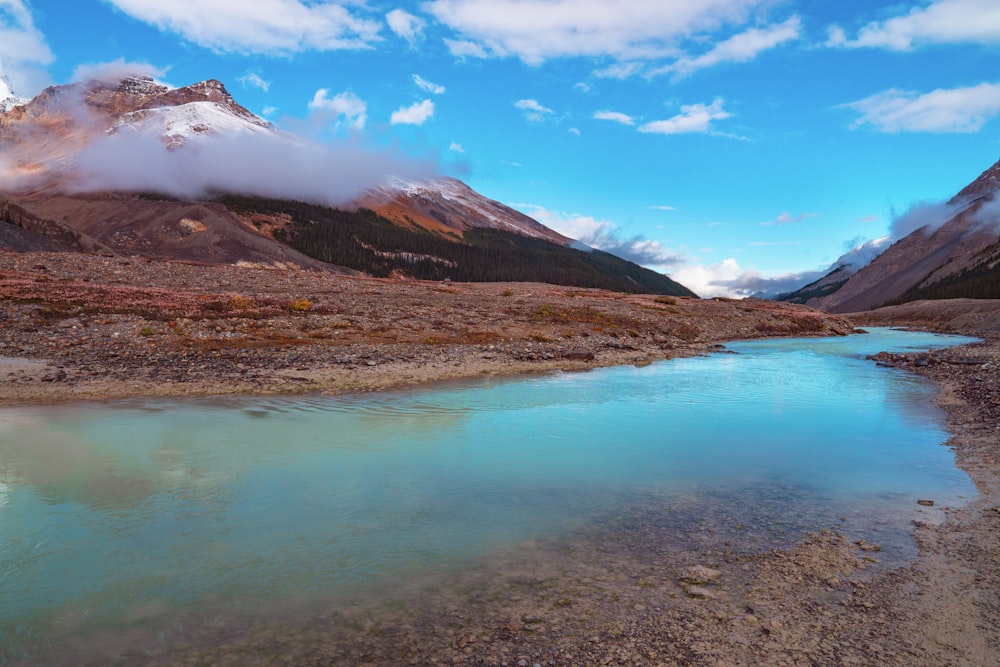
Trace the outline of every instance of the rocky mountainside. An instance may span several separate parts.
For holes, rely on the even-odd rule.
[[[371,190],[357,202],[359,206],[371,209],[399,225],[430,231],[434,233],[461,237],[465,231],[474,228],[487,228],[507,231],[568,246],[573,241],[514,209],[481,195],[464,183],[454,178],[442,178],[426,183],[410,183],[398,181]]]
[[[782,298],[782,300],[805,304],[836,313],[859,312],[886,305],[923,298],[1000,298],[1000,199],[995,198],[1000,188],[1000,161],[987,170],[949,201],[950,217],[937,228],[926,226],[916,230],[893,244],[866,266],[849,276],[832,272],[820,280]]]

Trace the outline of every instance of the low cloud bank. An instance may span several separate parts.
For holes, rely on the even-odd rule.
[[[889,234],[893,240],[899,240],[920,229],[924,228],[926,233],[931,234],[950,220],[965,207],[965,204],[952,203],[918,202],[899,215],[894,212]]]
[[[277,133],[240,133],[194,137],[178,148],[166,148],[158,135],[129,129],[91,141],[76,155],[67,188],[75,192],[111,190],[118,191],[155,191],[182,198],[194,199],[224,192],[293,199],[328,205],[348,203],[366,190],[396,178],[415,179],[432,177],[436,171],[432,163],[413,160],[393,151],[378,152],[366,147],[357,139],[334,144],[320,144]]]

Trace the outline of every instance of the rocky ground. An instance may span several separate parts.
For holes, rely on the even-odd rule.
[[[884,567],[880,545],[862,539],[846,525],[798,539],[784,548],[761,552],[743,540],[720,544],[717,535],[781,511],[750,504],[723,516],[694,498],[668,523],[660,516],[609,517],[600,531],[565,544],[537,545],[419,590],[394,592],[409,603],[390,608],[348,607],[283,627],[205,627],[168,653],[130,656],[126,662],[162,664],[251,664],[684,665],[1000,665],[1000,474],[1000,344],[994,310],[974,315],[926,316],[920,326],[982,334],[987,343],[925,354],[878,356],[876,362],[911,369],[937,382],[958,460],[976,484],[979,495],[962,509],[926,507],[927,519],[913,526],[920,556],[903,567]],[[443,378],[583,368],[701,353],[722,340],[772,335],[844,333],[850,323],[798,307],[762,302],[703,301],[623,295],[538,285],[467,285],[392,281],[235,267],[210,267],[74,255],[0,253],[0,396],[5,403],[87,397],[216,393],[366,390]],[[905,324],[907,318],[866,314],[858,324]],[[692,525],[681,543],[665,545],[662,534]]]
[[[363,391],[441,379],[562,370],[581,370],[601,365],[635,363],[701,353],[720,341],[772,335],[841,334],[852,329],[847,321],[803,307],[762,301],[735,302],[631,295],[537,284],[459,284],[363,278],[324,272],[151,261],[70,253],[0,253],[0,359],[0,401],[235,393],[281,393]]]

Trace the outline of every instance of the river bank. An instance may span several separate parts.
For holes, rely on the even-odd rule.
[[[191,635],[189,644],[127,656],[127,664],[201,664],[732,665],[984,665],[999,662],[1000,525],[1000,342],[990,317],[923,319],[856,317],[856,324],[908,324],[985,336],[986,344],[882,359],[886,365],[903,366],[936,382],[958,463],[972,478],[980,494],[962,509],[920,506],[925,519],[913,528],[920,555],[905,567],[883,568],[878,544],[861,538],[846,521],[780,550],[753,549],[751,534],[720,547],[716,535],[780,514],[781,508],[752,505],[721,515],[709,500],[690,500],[671,521],[656,512],[607,522],[603,529],[572,544],[534,544],[440,583],[393,593],[407,605],[377,609],[361,604],[283,627],[209,625]],[[73,255],[0,253],[0,378],[0,401],[7,403],[172,395],[362,391],[451,378],[582,369],[704,353],[721,341],[774,335],[837,334],[852,330],[850,321],[782,303],[656,298],[538,285],[467,285],[376,280],[255,268],[212,267]],[[664,540],[680,523],[699,526],[674,544]]]

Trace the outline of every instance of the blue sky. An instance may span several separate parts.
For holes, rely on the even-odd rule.
[[[735,0],[431,0],[424,2],[289,0],[0,0],[0,59],[18,94],[33,95],[49,84],[68,83],[103,63],[139,64],[162,81],[181,86],[211,77],[223,81],[239,102],[283,128],[331,143],[361,140],[371,151],[390,151],[433,162],[441,173],[459,177],[485,195],[514,206],[563,232],[669,273],[702,295],[738,295],[771,285],[800,282],[861,242],[891,234],[893,216],[920,202],[945,201],[1000,157],[1000,3],[995,0],[924,0],[919,2]]]

